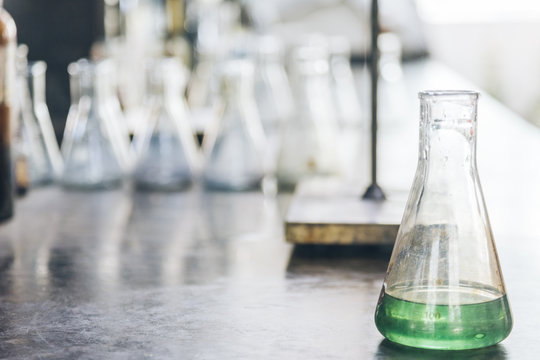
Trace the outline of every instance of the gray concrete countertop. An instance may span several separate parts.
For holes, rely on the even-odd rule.
[[[540,343],[537,339],[540,314],[535,311],[540,294],[537,284],[540,276],[540,168],[536,159],[540,153],[540,132],[486,96],[482,101],[479,116],[479,169],[514,317],[514,329],[509,338],[496,346],[476,351],[450,352],[421,351],[397,346],[385,341],[375,328],[373,316],[390,252],[388,247],[349,248],[328,250],[316,247],[294,247],[284,242],[282,217],[289,196],[274,197],[255,192],[233,194],[204,192],[198,185],[183,193],[135,193],[129,190],[102,192],[67,192],[54,187],[35,190],[17,204],[15,219],[0,226],[0,359],[159,359],[163,358],[202,359],[537,359],[540,352]],[[435,83],[445,88],[466,85],[458,76],[433,63],[411,65],[406,97],[417,111],[416,92]],[[414,172],[417,144],[414,136],[403,141],[414,146],[396,168],[381,165],[382,182],[388,186],[408,186]],[[381,130],[384,165],[389,155],[395,127],[382,125]],[[414,111],[404,121],[417,132],[418,116]]]

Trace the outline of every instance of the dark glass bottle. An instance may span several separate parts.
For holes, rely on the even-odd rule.
[[[11,149],[13,105],[15,78],[16,27],[12,18],[3,8],[3,1],[0,0],[0,221],[10,218],[13,214],[13,179],[11,155]]]

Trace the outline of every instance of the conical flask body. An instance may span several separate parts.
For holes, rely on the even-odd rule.
[[[137,136],[134,140],[136,147],[140,147],[136,169],[134,174],[135,184],[139,189],[158,190],[182,190],[191,184],[192,180],[192,167],[190,157],[186,151],[183,141],[175,126],[173,116],[163,108],[154,110],[148,121],[146,133],[140,140]],[[195,151],[195,144],[194,139],[189,139],[192,143],[192,152]]]
[[[221,89],[224,104],[222,114],[207,132],[203,145],[207,158],[205,169],[203,174],[205,185],[209,188],[220,190],[240,191],[256,189],[260,186],[265,174],[264,155],[266,140],[253,95],[253,64],[243,60],[231,60],[222,68]]]
[[[512,326],[512,318],[493,237],[476,168],[476,109],[478,93],[473,92],[440,91],[420,93],[421,111],[419,162],[413,185],[394,247],[376,311],[375,322],[379,331],[390,340],[405,345],[422,348],[456,350],[485,347],[498,343],[508,336]]]
[[[123,144],[119,142],[117,134],[112,124],[116,119],[112,119],[103,96],[106,82],[104,68],[100,63],[95,64],[80,60],[77,64],[77,76],[80,94],[77,105],[70,114],[62,143],[62,153],[64,157],[64,167],[62,177],[62,183],[66,188],[95,189],[113,188],[122,185],[125,174],[126,164],[124,163],[121,148]]]
[[[182,190],[191,184],[197,165],[198,154],[193,133],[189,125],[187,107],[182,96],[185,90],[187,79],[187,71],[178,60],[169,58],[150,61],[147,67],[147,83],[149,99],[145,106],[146,114],[142,131],[135,134],[134,143],[137,154],[137,163],[134,175],[135,184],[139,189],[169,191]]]
[[[121,185],[123,177],[123,172],[118,155],[114,148],[111,132],[103,122],[107,120],[99,109],[89,104],[90,100],[83,97],[79,103],[79,116],[70,138],[64,141],[70,141],[66,154],[62,182],[65,187],[87,189],[96,188],[112,188]]]

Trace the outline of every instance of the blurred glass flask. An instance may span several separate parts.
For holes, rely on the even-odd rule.
[[[359,96],[353,72],[350,65],[351,47],[349,40],[345,37],[341,36],[333,36],[328,39],[328,44],[330,52],[330,67],[331,87],[341,132],[340,137],[339,145],[342,175],[349,178],[359,178],[366,172],[359,165],[365,150],[362,133],[363,120],[362,115]]]
[[[283,46],[277,37],[266,35],[264,36],[258,36],[253,39],[253,44],[256,62],[255,81],[255,98],[268,144],[266,155],[266,160],[269,170],[273,171],[276,162],[280,144],[280,139],[283,126],[292,119],[294,108],[294,102],[287,74],[284,67],[284,57]]]
[[[203,148],[207,156],[206,166],[204,172],[204,182],[208,188],[237,191],[255,189],[259,187],[265,174],[264,153],[266,142],[254,97],[254,65],[250,60],[229,60],[223,63],[219,71],[220,75],[220,92],[223,101],[221,115],[206,132],[203,144]]]
[[[134,177],[135,184],[139,189],[160,190],[170,191],[183,189],[190,185],[198,169],[199,157],[194,135],[190,127],[188,118],[189,114],[183,96],[186,86],[188,73],[180,61],[173,58],[163,58],[151,61],[147,65],[146,75],[148,100],[145,106],[145,113],[141,130],[135,133],[134,144],[137,155],[137,162]]]
[[[18,126],[16,132],[15,158],[17,191],[23,194],[29,186],[37,186],[51,183],[61,175],[63,163],[45,99],[46,86],[45,81],[47,65],[42,61],[28,63],[27,59],[28,47],[20,44],[17,51],[17,92],[18,114]]]
[[[361,110],[359,104],[359,99],[353,73],[350,65],[351,47],[347,37],[335,36],[329,39],[330,61],[330,67],[329,67],[333,94],[340,125],[345,127],[359,125],[361,122]]]
[[[72,99],[72,104],[67,121],[62,144],[62,151],[65,163],[62,178],[62,184],[67,188],[92,189],[101,189],[112,188],[120,186],[129,167],[126,158],[127,151],[125,141],[121,139],[121,135],[115,124],[114,112],[110,108],[110,102],[107,98],[110,94],[109,86],[110,66],[106,61],[95,63],[82,59],[69,66],[70,78],[70,85],[76,88],[71,90],[72,96],[80,96],[78,102]]]
[[[338,141],[339,130],[337,113],[332,95],[329,71],[329,57],[327,47],[316,44],[297,47],[292,54],[292,72],[291,79],[295,101],[295,116],[285,124],[277,166],[276,175],[279,187],[283,189],[292,188],[305,176],[337,174],[339,172]]]

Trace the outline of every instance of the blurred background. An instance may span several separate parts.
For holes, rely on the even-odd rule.
[[[382,23],[385,30],[399,33],[402,42],[404,58],[426,53],[456,70],[531,122],[540,125],[540,83],[530,80],[540,77],[540,45],[536,39],[540,24],[540,9],[534,0],[516,0],[511,2],[500,0],[381,0]],[[60,0],[50,3],[37,0],[5,0],[3,4],[17,22],[19,42],[29,45],[29,60],[46,60],[48,66],[47,87],[47,100],[58,139],[60,140],[69,106],[67,64],[80,58],[90,56],[93,47],[107,39],[125,37],[127,32],[145,33],[146,40],[164,39],[173,34],[183,34],[190,42],[194,42],[197,4],[211,4],[219,1],[173,0]],[[244,0],[236,2],[244,11],[242,20],[249,21],[256,31],[276,34],[288,42],[293,42],[303,34],[317,32],[329,35],[345,35],[351,42],[354,56],[361,58],[365,54],[368,26],[366,12],[370,2],[363,0],[303,0],[287,1],[279,0],[257,1]],[[210,28],[206,30],[205,40],[210,48],[214,45]]]
[[[17,154],[31,158],[36,152],[44,152],[55,177],[68,186],[83,187],[117,183],[126,175],[133,176],[139,187],[180,188],[201,174],[208,186],[238,190],[251,187],[267,174],[274,174],[281,185],[292,188],[304,175],[356,175],[369,172],[356,166],[359,156],[368,152],[364,135],[369,129],[370,92],[367,69],[370,58],[370,0],[58,0],[52,3],[35,0],[4,0],[4,7],[14,18],[18,31],[18,64],[22,71],[19,76],[32,82],[28,90],[19,91],[20,107],[45,97],[48,108],[32,105],[41,133],[43,150],[24,150],[31,148],[24,110],[18,127],[23,129],[15,145]],[[540,9],[533,0],[502,1],[474,0],[380,0],[380,31],[378,46],[380,52],[379,121],[384,129],[399,126],[399,117],[411,117],[417,105],[410,102],[412,90],[402,78],[404,65],[429,59],[445,64],[531,122],[540,126],[540,84],[535,80],[540,74],[540,48],[535,35],[540,25]],[[159,185],[145,178],[149,172],[161,178]],[[95,180],[98,172],[119,181]],[[41,160],[29,159],[31,172]],[[51,141],[52,136],[61,147],[62,157]],[[37,60],[45,64],[31,68]],[[232,172],[230,163],[239,165]],[[87,106],[81,98],[92,100]],[[202,149],[190,138],[195,137]]]

